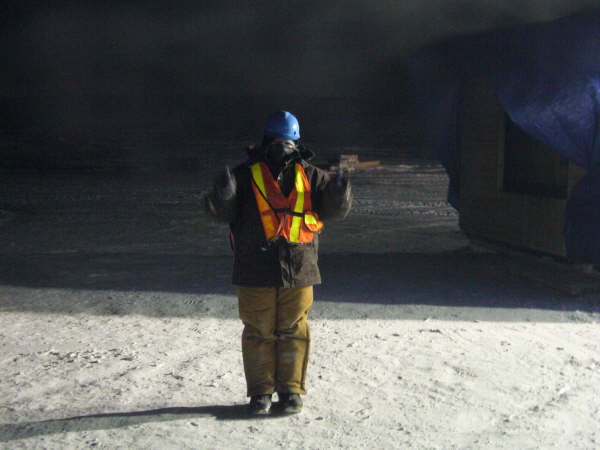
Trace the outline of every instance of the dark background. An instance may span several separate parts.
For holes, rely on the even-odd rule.
[[[287,108],[299,117],[304,140],[315,143],[411,149],[412,153],[427,155],[417,121],[414,117],[405,57],[421,46],[455,35],[521,23],[548,20],[596,6],[596,0],[478,1],[310,1],[252,2],[242,6],[232,2],[50,2],[43,4],[14,1],[2,2],[0,48],[3,64],[0,74],[0,108],[1,167],[6,169],[154,165],[184,154],[193,154],[189,143],[210,141],[251,142],[259,139],[265,116],[274,109]]]

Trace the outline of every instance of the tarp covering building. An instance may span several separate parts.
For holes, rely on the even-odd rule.
[[[417,106],[423,118],[428,144],[445,166],[450,178],[448,201],[460,209],[458,191],[460,173],[459,116],[462,86],[469,80],[475,78],[489,78],[494,85],[499,102],[512,121],[530,136],[543,142],[564,157],[587,170],[587,174],[573,190],[567,204],[565,223],[565,239],[568,257],[576,262],[600,263],[600,10],[545,23],[526,25],[476,35],[459,37],[421,50],[411,61],[411,70],[414,77]]]

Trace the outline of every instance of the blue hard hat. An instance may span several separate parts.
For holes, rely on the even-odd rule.
[[[286,111],[278,111],[273,113],[268,117],[264,132],[267,137],[276,138],[295,141],[300,139],[300,129],[298,120],[294,115]]]

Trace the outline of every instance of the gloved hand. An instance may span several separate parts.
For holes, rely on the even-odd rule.
[[[231,172],[229,166],[226,166],[224,172],[217,178],[216,182],[215,187],[220,196],[224,200],[228,200],[232,198],[236,195],[237,188],[237,184],[235,178]]]
[[[340,169],[334,175],[330,177],[329,181],[323,194],[320,215],[327,220],[343,218],[347,216],[352,206],[352,195],[348,172]]]
[[[338,170],[333,181],[334,185],[333,184],[334,191],[338,194],[342,194],[346,191],[349,181],[348,172],[342,169],[338,169]]]

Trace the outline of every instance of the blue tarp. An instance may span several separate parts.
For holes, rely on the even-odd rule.
[[[450,180],[448,199],[457,209],[459,178],[458,110],[463,82],[473,78],[487,77],[494,84],[500,103],[513,122],[530,135],[548,145],[564,157],[589,171],[578,187],[574,189],[568,202],[565,233],[568,256],[574,261],[600,263],[600,170],[588,170],[600,164],[600,10],[545,23],[526,25],[477,35],[461,37],[421,50],[411,61],[417,105],[424,120],[425,132],[430,148],[434,150],[447,170]]]

